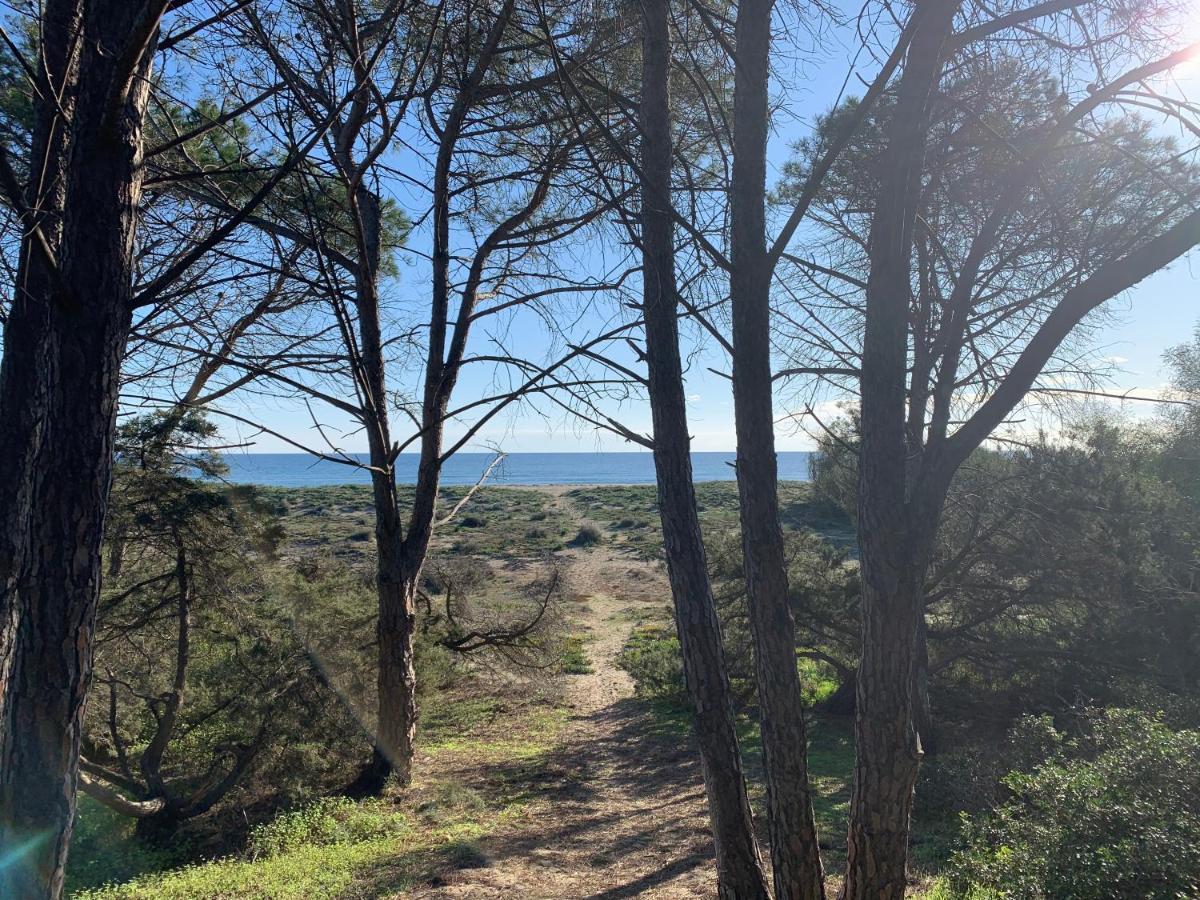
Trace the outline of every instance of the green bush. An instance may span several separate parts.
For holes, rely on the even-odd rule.
[[[126,881],[140,875],[159,871],[178,864],[185,859],[189,848],[176,843],[169,847],[152,845],[136,839],[134,835],[135,821],[111,810],[89,797],[80,794],[71,846],[71,855],[67,875],[67,895],[108,884]]]
[[[680,644],[676,636],[663,627],[645,626],[634,630],[618,658],[618,665],[634,679],[636,696],[643,699],[664,700],[681,706],[688,703],[684,680]]]
[[[603,536],[600,530],[596,527],[590,524],[586,524],[580,527],[575,537],[571,542],[571,546],[584,547],[594,546],[602,541]]]
[[[1011,772],[1003,781],[1011,796],[988,815],[964,820],[965,847],[952,860],[949,886],[954,896],[1011,900],[1118,900],[1122,898],[1186,898],[1200,896],[1200,731],[1172,731],[1160,718],[1122,709],[1087,713],[1077,736],[1061,735],[1046,761],[1028,771]]]

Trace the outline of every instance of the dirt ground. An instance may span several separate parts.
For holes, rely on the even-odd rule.
[[[715,896],[711,838],[707,830],[702,782],[694,751],[678,736],[658,736],[633,696],[632,682],[615,663],[640,611],[663,605],[669,596],[662,568],[621,553],[618,549],[601,547],[586,551],[570,551],[564,558],[574,628],[590,637],[585,645],[593,671],[569,677],[566,700],[571,714],[558,752],[530,773],[519,787],[537,797],[519,825],[481,840],[483,855],[477,867],[458,870],[409,895],[421,898],[501,898],[615,900],[619,898],[697,898]],[[620,585],[621,596],[611,594]]]

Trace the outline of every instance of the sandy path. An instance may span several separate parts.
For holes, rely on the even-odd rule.
[[[420,898],[502,898],[614,900],[621,898],[700,898],[714,895],[711,839],[707,831],[702,787],[695,756],[685,740],[653,734],[653,724],[632,699],[633,685],[615,661],[633,626],[632,611],[668,602],[664,575],[653,566],[604,546],[568,554],[567,589],[574,597],[574,626],[591,637],[586,646],[593,672],[569,677],[567,700],[573,711],[559,750],[519,786],[535,796],[528,818],[515,831],[494,835],[482,842],[489,864],[448,874],[436,885],[412,893]]]

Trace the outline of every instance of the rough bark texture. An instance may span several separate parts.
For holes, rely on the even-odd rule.
[[[52,267],[27,236],[21,245],[16,283],[10,314],[4,330],[4,351],[0,363],[0,685],[5,684],[17,620],[16,590],[28,546],[34,461],[42,440],[48,380],[52,373],[44,368],[50,356],[49,300],[54,294]],[[35,104],[30,159],[45,161],[43,179],[29,182],[24,196],[27,213],[23,222],[27,231],[37,227],[51,252],[57,254],[61,245],[63,209],[66,195],[63,168],[67,162],[71,136],[62,117],[70,117],[75,109],[79,61],[78,42],[71,39],[79,31],[82,12],[81,2],[49,4],[43,16],[43,47],[52,91],[60,98],[61,112],[51,104]]]
[[[870,237],[870,263],[861,380],[861,443],[859,473],[858,528],[862,590],[862,652],[857,683],[855,769],[844,898],[885,900],[904,897],[910,816],[920,754],[913,713],[913,691],[919,620],[923,612],[923,588],[940,506],[926,498],[939,496],[937,489],[912,476],[914,471],[938,472],[934,459],[922,459],[917,470],[906,439],[907,344],[912,236],[923,166],[929,99],[941,73],[942,53],[957,4],[954,0],[931,0],[914,11],[923,18],[914,35],[898,90],[881,172],[888,173],[877,198]]]
[[[719,623],[711,589],[693,485],[685,396],[677,323],[678,310],[670,200],[672,145],[668,80],[670,55],[669,0],[648,0],[643,4],[644,26],[641,125],[643,283],[649,392],[654,432],[654,455],[665,553],[683,659],[686,684],[694,711],[694,725],[700,752],[716,853],[720,897],[728,898],[768,898],[755,840],[735,728]]]
[[[824,881],[807,772],[805,718],[796,663],[794,623],[790,605],[785,553],[778,508],[770,337],[770,268],[765,233],[765,181],[768,111],[768,71],[772,5],[770,0],[747,0],[738,7],[734,109],[734,154],[731,191],[731,289],[733,324],[733,381],[737,443],[737,472],[749,614],[754,643],[775,894],[778,900],[824,897]]]
[[[120,368],[132,312],[132,266],[135,218],[141,187],[140,157],[148,81],[136,76],[127,93],[114,89],[130,38],[149,11],[142,4],[92,2],[83,14],[80,3],[48,3],[46,37],[52,56],[63,58],[58,42],[79,43],[78,81],[74,106],[55,124],[69,133],[51,167],[62,183],[63,209],[57,254],[62,289],[31,293],[37,280],[28,281],[6,329],[4,396],[28,392],[45,400],[40,413],[41,436],[30,472],[28,542],[15,600],[19,609],[0,719],[0,845],[9,857],[0,873],[0,895],[7,897],[58,897],[75,808],[82,712],[92,659],[92,639],[100,576],[100,550],[111,471],[112,446]],[[7,364],[9,349],[16,340],[29,340],[40,356],[32,369]],[[10,437],[27,426],[18,409],[5,405],[0,431]],[[145,53],[135,75],[144,77],[150,53]]]

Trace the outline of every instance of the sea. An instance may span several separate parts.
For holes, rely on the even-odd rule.
[[[655,480],[652,454],[643,452],[568,452],[564,453],[514,453],[506,455],[488,476],[488,483],[501,485],[604,484],[652,484]],[[231,453],[224,457],[229,470],[226,479],[234,483],[287,487],[306,487],[369,483],[369,472],[351,465],[319,459],[304,453]],[[445,485],[475,484],[496,455],[490,453],[459,452],[444,464],[441,482]],[[732,452],[697,452],[692,454],[693,474],[695,482],[732,481],[735,477]],[[792,451],[778,453],[779,479],[789,481],[809,481],[809,452]],[[417,454],[401,454],[396,465],[400,483],[414,483],[418,459]],[[357,459],[365,461],[365,455],[356,455]]]

